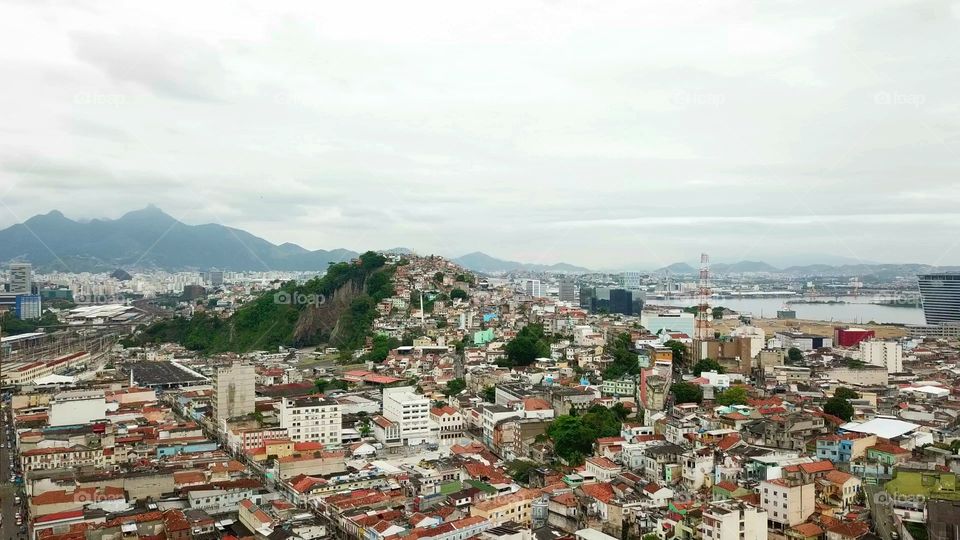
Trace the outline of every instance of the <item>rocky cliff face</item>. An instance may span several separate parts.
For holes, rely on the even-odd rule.
[[[349,281],[324,298],[322,302],[318,304],[312,303],[302,310],[295,325],[293,333],[294,343],[299,345],[313,343],[320,341],[335,341],[339,330],[340,320],[345,311],[349,308],[353,301],[365,294],[366,290],[366,279],[359,280],[355,279]]]

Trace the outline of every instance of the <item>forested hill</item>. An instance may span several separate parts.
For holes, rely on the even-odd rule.
[[[344,349],[354,350],[362,346],[376,316],[376,303],[394,293],[392,278],[395,267],[386,266],[386,258],[373,252],[366,252],[355,261],[331,264],[325,275],[300,285],[290,282],[282,286],[279,291],[270,291],[243,306],[232,316],[225,319],[201,312],[190,318],[178,317],[156,323],[141,330],[134,339],[136,344],[177,342],[189,349],[211,353],[232,351],[237,352],[275,349],[279,346],[305,346],[326,343]]]

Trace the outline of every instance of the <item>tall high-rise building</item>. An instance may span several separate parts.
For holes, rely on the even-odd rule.
[[[29,263],[11,263],[9,269],[9,276],[10,292],[16,294],[32,294],[32,265]]]
[[[560,279],[559,286],[559,301],[563,302],[574,303],[577,301],[574,278],[570,277],[564,277]]]
[[[524,283],[524,290],[527,296],[537,298],[542,296],[541,288],[541,284],[540,280],[534,279],[527,279]]]
[[[928,325],[933,325],[949,323],[960,323],[960,273],[954,272],[918,275],[918,281],[924,315]]]
[[[623,289],[611,289],[609,292],[609,312],[627,315],[633,315],[633,296],[630,290]]]
[[[596,292],[595,288],[589,287],[581,287],[579,293],[579,304],[581,308],[591,311],[593,310],[594,303],[596,296]]]
[[[208,270],[210,271],[200,272],[199,274],[200,278],[204,284],[213,287],[217,287],[222,285],[224,280],[224,272],[216,270]]]
[[[218,422],[222,420],[251,414],[255,412],[255,389],[256,375],[254,366],[241,363],[236,363],[229,366],[218,368],[213,384],[212,406],[214,419]]]

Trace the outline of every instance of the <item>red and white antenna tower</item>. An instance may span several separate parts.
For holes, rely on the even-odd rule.
[[[710,280],[710,266],[708,253],[701,253],[700,264],[698,294],[699,299],[698,310],[696,325],[696,339],[701,340],[709,339],[712,335],[709,320],[709,300],[711,295]]]

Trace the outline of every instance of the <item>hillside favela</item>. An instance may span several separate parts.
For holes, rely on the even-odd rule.
[[[653,2],[540,0],[436,1],[131,2],[88,0],[76,3],[0,1],[0,470],[0,540],[960,540],[960,8],[956,2],[915,0]]]

